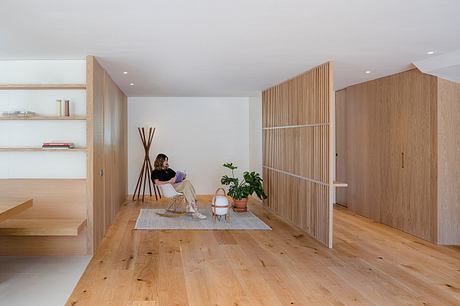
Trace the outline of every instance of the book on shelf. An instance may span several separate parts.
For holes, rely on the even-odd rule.
[[[68,142],[44,142],[42,146],[43,149],[71,149],[75,148],[74,143]]]

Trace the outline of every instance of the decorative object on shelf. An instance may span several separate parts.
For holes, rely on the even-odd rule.
[[[17,116],[4,116],[0,115],[0,120],[62,120],[66,121],[71,120],[87,120],[87,116],[67,116],[69,117],[63,116],[43,116],[37,115]]]
[[[31,117],[36,115],[36,113],[32,111],[7,111],[2,113],[2,115],[6,117]]]
[[[51,90],[58,89],[56,90],[67,89],[78,89],[85,90],[86,88],[86,84],[64,84],[60,83],[62,84],[0,84],[0,90],[20,90],[18,89],[27,90]]]
[[[64,103],[64,116],[69,117],[70,115],[70,102],[69,100],[65,100]]]
[[[152,183],[150,178],[153,168],[149,156],[149,151],[151,147],[152,142],[155,131],[155,128],[149,128],[148,139],[146,136],[144,127],[140,128],[137,128],[143,145],[145,155],[144,159],[134,193],[132,199],[134,201],[137,193],[137,200],[140,200],[140,195],[141,189],[143,190],[142,195],[142,202],[144,202],[145,190],[147,183],[149,187],[149,193],[152,197]],[[158,196],[161,200],[161,195],[157,185],[153,184],[153,188],[156,200],[158,200]]]
[[[225,163],[223,166],[226,168],[230,169],[232,173],[232,178],[226,175],[222,177],[221,182],[224,185],[228,185],[229,187],[228,195],[233,198],[234,206],[233,210],[237,212],[243,212],[247,211],[247,207],[248,197],[254,193],[262,200],[268,197],[267,196],[264,191],[262,182],[263,181],[259,173],[245,171],[243,174],[243,180],[240,181],[239,179],[235,177],[234,172],[237,168],[233,163]]]
[[[62,116],[62,100],[58,99],[56,101],[56,116]]]
[[[44,142],[42,146],[43,149],[74,149],[75,147],[74,143],[70,142]]]
[[[214,196],[212,200],[211,208],[212,214],[212,219],[214,223],[218,218],[219,222],[223,215],[224,216],[226,221],[229,222],[231,221],[230,216],[230,211],[231,205],[229,201],[228,200],[225,190],[222,188],[218,188],[216,191]],[[218,194],[220,190],[224,194],[218,195]]]

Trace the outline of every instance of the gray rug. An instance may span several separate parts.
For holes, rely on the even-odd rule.
[[[193,219],[189,216],[185,215],[173,218],[163,217],[156,214],[157,212],[164,213],[164,209],[141,209],[140,213],[137,220],[134,228],[141,230],[159,230],[163,229],[176,230],[270,230],[272,229],[251,212],[237,213],[231,211],[231,222],[226,222],[222,217],[221,221],[217,220],[215,223],[212,221],[210,209],[201,209],[200,212],[208,217],[204,220],[199,220]]]

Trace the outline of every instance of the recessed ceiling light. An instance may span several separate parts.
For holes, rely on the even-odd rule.
[[[432,55],[436,52],[432,51],[428,51],[427,53],[428,55]]]
[[[123,74],[126,75],[129,73],[126,71],[124,71]]]
[[[134,83],[130,83],[130,86],[134,86]]]
[[[366,74],[370,74],[372,72],[370,70],[366,70],[365,72]]]

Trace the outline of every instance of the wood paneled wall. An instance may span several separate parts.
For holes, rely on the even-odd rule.
[[[437,166],[438,170],[437,215],[438,224],[437,228],[438,234],[438,243],[445,244],[460,245],[460,164],[459,160],[460,154],[460,84],[438,78],[438,108],[437,117],[438,129],[437,133],[438,159]]]
[[[348,185],[346,201],[350,210],[426,240],[443,244],[460,244],[460,165],[457,160],[460,150],[460,141],[457,134],[460,123],[460,85],[420,72],[417,68],[383,78],[351,86],[336,93],[336,103],[344,103],[343,107],[337,107],[337,118],[346,117],[343,121],[337,120],[337,139],[337,153],[345,152],[346,160],[337,158],[337,174],[345,172]]]
[[[331,146],[332,134],[331,124],[332,104],[332,63],[326,63],[294,78],[266,90],[262,94],[263,150],[263,168],[264,185],[269,197],[264,202],[270,209],[288,221],[300,227],[316,239],[328,246],[332,247],[332,213],[331,199],[332,177],[331,173],[332,153]]]
[[[89,197],[88,218],[89,252],[92,253],[97,247],[104,236],[109,226],[113,221],[118,209],[127,197],[127,98],[93,56],[87,56],[87,109],[89,120],[87,136],[91,152],[88,157],[88,193]]]
[[[338,165],[337,169],[345,168],[348,186],[347,195],[347,205],[350,210],[362,215],[430,241],[434,241],[436,216],[434,200],[437,191],[432,185],[431,177],[436,175],[432,153],[436,143],[433,137],[433,129],[435,125],[436,85],[436,78],[422,73],[416,69],[371,81],[351,86],[335,94],[341,99],[345,99],[345,106],[337,111],[345,111],[345,132],[347,157],[345,161],[346,165]]]

